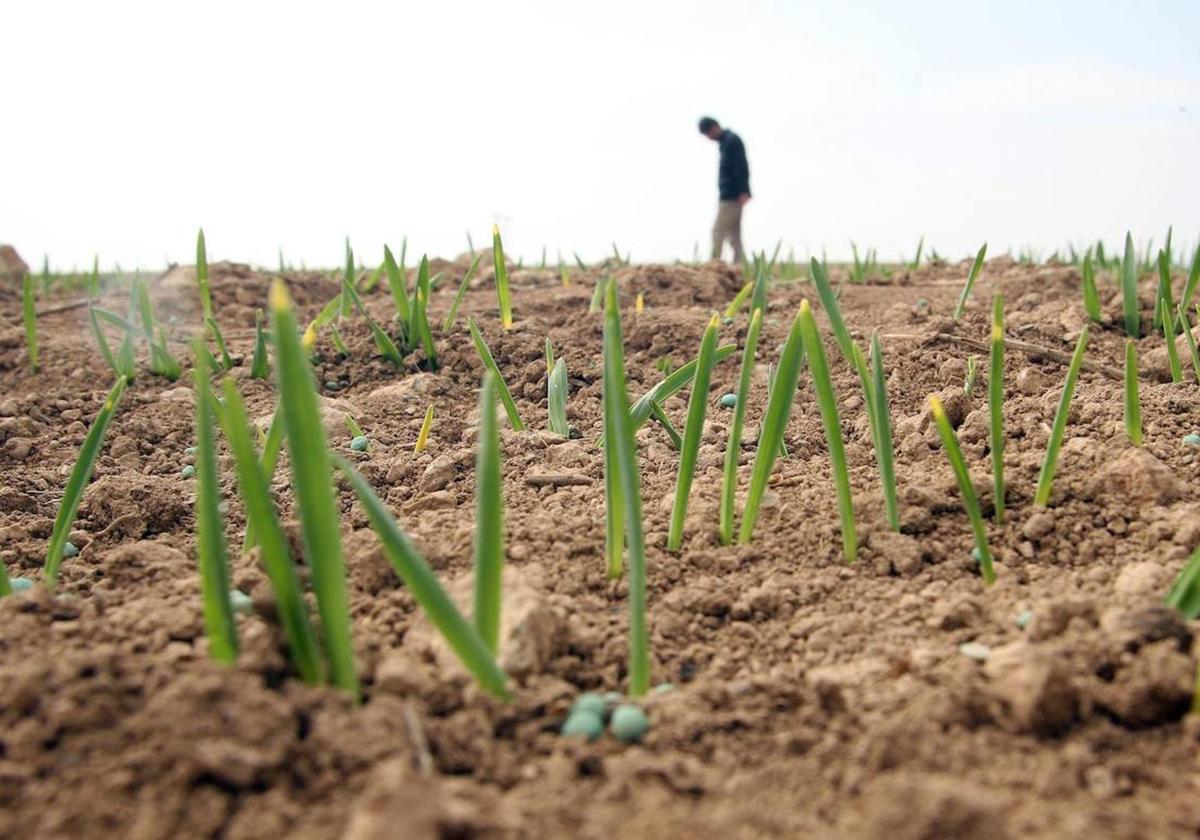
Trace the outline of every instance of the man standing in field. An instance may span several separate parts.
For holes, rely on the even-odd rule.
[[[722,127],[715,119],[706,116],[699,120],[699,129],[701,133],[719,144],[720,156],[718,179],[719,197],[718,214],[712,230],[712,259],[720,259],[725,241],[729,241],[733,249],[735,264],[744,263],[744,253],[741,235],[741,218],[744,205],[750,200],[749,169],[744,145],[740,137],[730,130]]]

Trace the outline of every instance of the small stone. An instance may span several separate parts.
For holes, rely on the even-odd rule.
[[[1015,619],[1015,624],[1019,629],[1024,630],[1032,620],[1033,616],[1033,612],[1027,609],[1020,612]]]
[[[668,693],[674,690],[675,686],[671,683],[665,682],[655,686],[652,690],[652,692],[659,695]]]
[[[571,706],[571,715],[581,712],[591,712],[598,716],[603,717],[606,711],[604,698],[599,694],[595,692],[585,692],[578,697]]]
[[[720,399],[720,405],[726,408],[732,408],[737,405],[737,395],[732,393],[726,393]]]
[[[29,590],[35,583],[30,579],[22,577],[15,577],[10,579],[10,586],[13,593]]]
[[[369,441],[367,437],[359,435],[353,438],[350,443],[350,448],[354,451],[365,451],[368,447]]]
[[[727,326],[734,323],[734,318],[729,316],[723,316],[722,319],[722,323]]]
[[[194,456],[197,452],[197,448],[194,446],[190,446],[184,449],[184,455],[189,456]]]
[[[578,710],[573,712],[568,716],[561,729],[561,735],[565,737],[582,736],[589,741],[595,740],[602,734],[604,727],[602,717],[591,710]]]
[[[1200,447],[1200,434],[1191,433],[1184,436],[1183,443],[1187,445]]]
[[[335,380],[327,380],[324,384],[326,389],[332,391],[338,391],[341,387],[340,383]]]
[[[983,662],[987,660],[991,654],[991,650],[987,645],[976,642],[968,642],[960,645],[959,650],[960,654],[977,661]]]
[[[625,743],[640,741],[649,728],[648,720],[643,710],[636,705],[625,704],[616,707],[612,712],[610,728],[614,736],[619,740]]]
[[[1025,523],[1022,528],[1022,534],[1027,538],[1035,542],[1042,539],[1054,531],[1055,521],[1053,514],[1039,512],[1032,515]]]
[[[232,610],[235,614],[248,615],[252,614],[253,610],[253,599],[248,595],[240,590],[234,589],[229,594],[229,598]]]
[[[63,557],[70,558],[79,555],[79,548],[73,543],[69,541],[65,541],[62,552]]]
[[[191,465],[185,465],[180,472],[181,477],[186,478],[190,478],[194,477],[195,473],[195,467]]]

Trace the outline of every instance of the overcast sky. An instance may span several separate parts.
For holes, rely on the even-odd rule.
[[[92,254],[127,267],[191,259],[196,227],[205,226],[211,257],[275,265],[280,247],[290,262],[336,266],[347,234],[368,264],[407,234],[411,251],[451,255],[466,249],[466,230],[482,243],[499,220],[511,251],[536,261],[542,249],[598,259],[616,242],[636,260],[690,258],[696,241],[705,249],[716,205],[716,146],[697,133],[696,118],[710,113],[743,136],[755,195],[744,216],[747,246],[846,257],[852,239],[888,260],[911,254],[921,234],[941,253],[960,258],[988,239],[991,254],[1031,247],[1045,255],[1069,241],[1161,237],[1171,222],[1178,241],[1195,243],[1200,225],[1200,2],[1082,0],[745,2],[614,0],[603,2],[180,3],[116,1],[5,3],[0,9],[2,99],[0,235],[35,265],[45,252],[59,269],[90,264]]]

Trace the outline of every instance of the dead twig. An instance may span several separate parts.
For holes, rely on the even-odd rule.
[[[939,332],[928,336],[913,334],[884,334],[879,337],[884,340],[901,339],[932,341],[938,340],[987,353],[990,349],[990,344],[981,340]],[[1021,341],[1010,337],[1005,337],[1005,348],[1019,351],[1032,358],[1052,361],[1068,367],[1071,362],[1071,354]],[[1123,372],[1115,368],[1085,359],[1082,364],[1082,369],[1099,374],[1114,381],[1123,381]],[[1141,378],[1149,378],[1148,373],[1142,372]]]
[[[589,476],[578,474],[526,474],[525,479],[526,484],[537,487],[546,486],[572,486],[589,485],[594,482]]]

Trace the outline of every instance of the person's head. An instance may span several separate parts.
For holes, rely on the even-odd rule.
[[[715,141],[720,139],[723,130],[717,120],[708,116],[704,116],[699,121],[699,129],[700,133]]]

